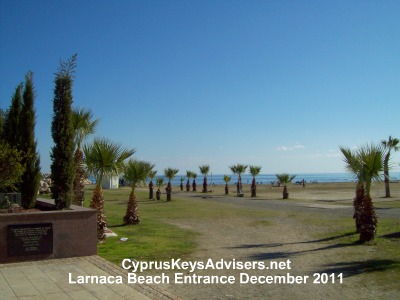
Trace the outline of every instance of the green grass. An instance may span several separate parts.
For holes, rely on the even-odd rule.
[[[107,238],[106,242],[98,245],[98,254],[104,258],[118,265],[125,258],[133,258],[139,260],[161,260],[173,257],[183,257],[189,254],[195,249],[196,245],[195,241],[196,233],[192,231],[183,229],[165,222],[160,219],[160,212],[164,209],[171,210],[171,205],[163,201],[154,201],[146,199],[148,193],[138,192],[137,197],[141,222],[137,225],[124,225],[122,219],[125,213],[130,191],[130,187],[112,190],[104,190],[105,204],[105,213],[107,217],[107,223],[108,227],[119,236]],[[85,194],[85,206],[89,206],[89,204],[93,189],[89,187]],[[124,242],[120,241],[121,236],[129,239]]]
[[[193,231],[175,226],[168,223],[168,219],[187,218],[193,218],[193,208],[180,200],[173,199],[173,202],[148,200],[148,192],[136,192],[137,196],[139,215],[141,220],[140,224],[125,226],[122,220],[125,213],[131,188],[119,188],[121,189],[104,190],[105,206],[105,212],[107,219],[107,227],[118,235],[117,237],[108,237],[105,243],[98,244],[98,255],[114,263],[119,265],[124,258],[133,258],[139,260],[159,260],[183,257],[193,252],[197,246],[195,241],[197,233]],[[85,191],[85,199],[84,206],[89,207],[90,202],[93,192],[94,186],[86,186]],[[40,195],[41,198],[51,199],[50,195]],[[198,206],[197,211],[201,215],[206,209],[200,210]],[[120,241],[121,236],[129,239],[124,242]],[[214,216],[219,214],[215,211]]]
[[[351,217],[337,219],[335,223],[330,220],[324,220],[314,216],[311,221],[303,218],[303,222],[310,223],[316,223],[320,222],[322,230],[315,234],[316,241],[334,247],[342,248],[338,255],[335,259],[340,262],[349,262],[340,264],[340,272],[342,272],[347,276],[362,275],[362,281],[373,283],[384,289],[399,289],[398,282],[400,282],[400,220],[391,218],[384,218],[378,219],[377,235],[374,241],[363,244],[359,244],[359,235],[355,231],[355,225],[354,221]],[[301,219],[304,216],[297,216]]]
[[[125,226],[122,221],[126,208],[131,188],[122,188],[111,190],[104,190],[105,204],[105,211],[108,227],[119,236],[107,238],[106,242],[98,245],[98,255],[118,265],[125,258],[134,258],[138,260],[162,260],[189,256],[197,247],[196,241],[197,233],[189,229],[180,227],[172,224],[178,220],[196,220],[200,222],[205,222],[210,219],[239,219],[251,216],[261,219],[275,215],[271,213],[238,207],[231,207],[221,203],[208,202],[193,200],[182,200],[173,195],[172,202],[149,200],[147,191],[136,191],[139,215],[141,220],[140,224]],[[85,206],[88,207],[92,193],[94,187],[87,187],[85,195]],[[262,220],[253,224],[266,226],[270,223]],[[124,242],[120,241],[121,236],[129,239]]]

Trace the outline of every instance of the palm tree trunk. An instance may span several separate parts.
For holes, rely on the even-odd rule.
[[[286,184],[284,185],[283,194],[283,199],[288,199],[289,197],[288,189],[287,188]]]
[[[138,214],[137,204],[136,200],[136,196],[134,190],[132,190],[130,194],[126,214],[123,219],[124,223],[130,225],[135,225],[139,223],[140,221]]]
[[[190,181],[188,178],[186,185],[186,191],[189,192],[190,190]]]
[[[84,190],[85,170],[83,164],[84,157],[83,156],[83,152],[81,148],[77,148],[74,159],[75,167],[76,168],[74,182],[73,181],[74,191],[74,196],[72,204],[80,206],[83,206],[84,196]]]
[[[197,191],[197,187],[196,189],[197,186],[195,180],[193,180],[192,185],[192,189],[194,192]]]
[[[105,240],[105,230],[107,226],[106,219],[106,217],[104,213],[104,198],[103,191],[101,185],[97,185],[93,193],[92,199],[90,205],[90,207],[97,210],[97,233],[98,241],[101,242]]]
[[[183,183],[181,181],[180,186],[180,190],[183,191]]]
[[[227,183],[226,182],[225,190],[225,194],[228,195],[229,193],[229,187]]]
[[[385,196],[386,198],[390,198],[391,197],[390,190],[389,181],[390,183],[389,174],[389,165],[388,167],[390,154],[389,152],[385,157],[384,162],[384,173],[385,191]]]
[[[203,185],[203,192],[206,193],[207,193],[207,178],[208,177],[204,176]]]
[[[361,221],[362,210],[363,206],[363,202],[365,195],[365,190],[363,185],[358,183],[356,191],[356,195],[353,201],[354,213],[353,218],[355,221],[356,229],[357,233],[360,233]]]
[[[154,199],[153,194],[153,185],[152,181],[150,181],[149,186],[149,199]]]
[[[254,177],[253,178],[251,188],[251,197],[256,197],[256,181]]]
[[[161,194],[161,192],[159,188],[158,189],[156,193],[156,199],[159,200],[160,200]]]
[[[169,180],[166,190],[167,196],[167,201],[171,201],[171,199],[172,189],[171,184]]]
[[[369,195],[365,195],[363,203],[363,207],[361,215],[360,236],[360,242],[362,243],[370,241],[374,239],[375,237],[376,231],[377,219],[374,208],[373,206],[371,197]]]

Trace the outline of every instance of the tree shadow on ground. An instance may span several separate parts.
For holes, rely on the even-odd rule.
[[[325,202],[329,203],[336,202],[344,202],[346,203],[350,200],[346,199],[342,199],[338,198],[336,199],[317,199],[316,202]],[[350,204],[347,206],[352,207]]]
[[[166,201],[165,196],[164,194],[164,199],[157,200],[155,199],[141,199],[137,198],[136,200],[138,204],[155,204],[166,203],[169,201]],[[127,200],[122,200],[118,199],[113,201],[120,201],[114,204],[119,205],[127,205],[129,198],[125,199]],[[107,202],[112,201],[114,200],[107,200]]]
[[[388,234],[380,236],[382,238],[394,239],[395,237],[396,239],[400,238],[400,232],[396,232],[394,233]]]
[[[295,242],[287,243],[280,243],[260,244],[244,244],[236,246],[228,247],[226,248],[234,249],[238,249],[259,248],[264,248],[277,247],[287,245],[303,244],[307,244],[323,242],[329,241],[345,237],[350,236],[357,234],[356,232],[351,232],[353,233],[346,233],[339,235],[320,239],[308,241]],[[336,245],[341,245],[339,244],[338,244]]]
[[[382,259],[371,259],[373,260],[360,261],[344,262],[324,265],[325,268],[317,271],[317,273],[343,273],[343,277],[349,277],[357,275],[364,273],[381,272],[399,267],[400,265],[400,261],[396,260]]]
[[[197,198],[208,199],[212,199],[223,198],[223,196],[217,196],[209,195],[205,193],[204,194],[190,195],[190,198]]]
[[[111,228],[124,227],[128,225],[124,223],[123,223],[121,224],[107,226],[107,228]]]
[[[291,255],[291,253],[281,252],[272,252],[268,253],[262,253],[254,254],[248,257],[252,260],[261,260],[259,261],[266,260],[273,260],[287,258]]]
[[[142,200],[138,201],[138,204],[143,205],[141,204],[145,205],[143,204],[155,205],[159,204],[168,203],[168,201],[164,200],[152,200],[148,199],[150,200]]]
[[[242,249],[259,248],[264,248],[277,247],[285,245],[281,243],[272,243],[270,244],[246,244],[230,247],[228,248],[233,249]]]
[[[353,242],[355,243],[344,243],[328,245],[326,246],[313,249],[297,251],[277,252],[263,253],[253,254],[247,257],[250,259],[253,260],[264,260],[273,258],[276,259],[281,258],[285,258],[301,254],[314,252],[332,249],[341,248],[358,245],[361,245],[357,242]],[[294,244],[298,244],[296,243],[286,243],[286,245]]]
[[[287,258],[287,257],[301,254],[332,249],[361,245],[357,240],[356,242],[344,243],[337,243],[324,246],[312,249],[306,250],[297,251],[277,252],[261,253],[251,254],[248,258],[252,260],[263,260],[270,259]],[[226,248],[233,249],[240,249],[263,248],[271,248],[283,246],[287,245],[310,244],[323,242],[330,241],[344,237],[354,235],[357,233],[347,233],[339,235],[321,239],[316,240],[285,243],[258,244],[244,244],[236,246],[228,247]]]
[[[140,203],[150,203],[148,202],[153,203],[161,200],[149,199],[138,199],[137,202]]]
[[[357,232],[348,232],[350,233],[346,233],[330,237],[320,239],[316,240],[300,242],[298,243],[311,243],[324,242],[333,240],[345,237],[352,236],[357,234]]]

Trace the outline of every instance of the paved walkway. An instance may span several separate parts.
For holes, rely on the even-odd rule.
[[[10,300],[21,299],[27,300],[52,299],[60,300],[69,299],[85,300],[98,299],[110,300],[125,299],[139,300],[160,299],[178,299],[159,289],[155,286],[131,284],[126,283],[127,272],[98,256],[89,256],[87,257],[82,257],[29,262],[6,264],[0,264],[0,299]],[[76,279],[76,276],[93,275],[105,275],[122,276],[125,284],[69,284],[68,273],[73,273],[72,278]]]

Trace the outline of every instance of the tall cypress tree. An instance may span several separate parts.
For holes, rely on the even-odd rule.
[[[35,131],[34,133],[35,125],[35,117],[34,102],[35,96],[33,82],[33,74],[30,70],[25,77],[25,85],[23,95],[23,100],[20,114],[18,120],[18,133],[19,143],[18,149],[21,150],[24,156],[23,163],[26,168],[22,176],[22,180],[20,186],[22,206],[26,208],[32,208],[35,204],[40,178],[40,160],[39,155],[36,150]]]
[[[13,96],[11,101],[11,105],[9,110],[4,121],[4,128],[3,137],[6,142],[13,147],[18,147],[20,137],[19,136],[20,132],[19,131],[19,124],[18,126],[21,110],[21,106],[22,98],[21,94],[22,90],[22,84],[19,84],[16,88]]]
[[[76,65],[76,59],[77,55],[75,54],[66,62],[61,61],[60,66],[55,78],[55,85],[54,92],[53,107],[52,136],[55,144],[52,150],[51,157],[52,161],[51,170],[51,176],[53,184],[52,191],[56,206],[60,209],[65,207],[69,207],[73,198],[73,182],[75,173],[74,160],[74,129],[72,119],[72,87],[74,70]]]

